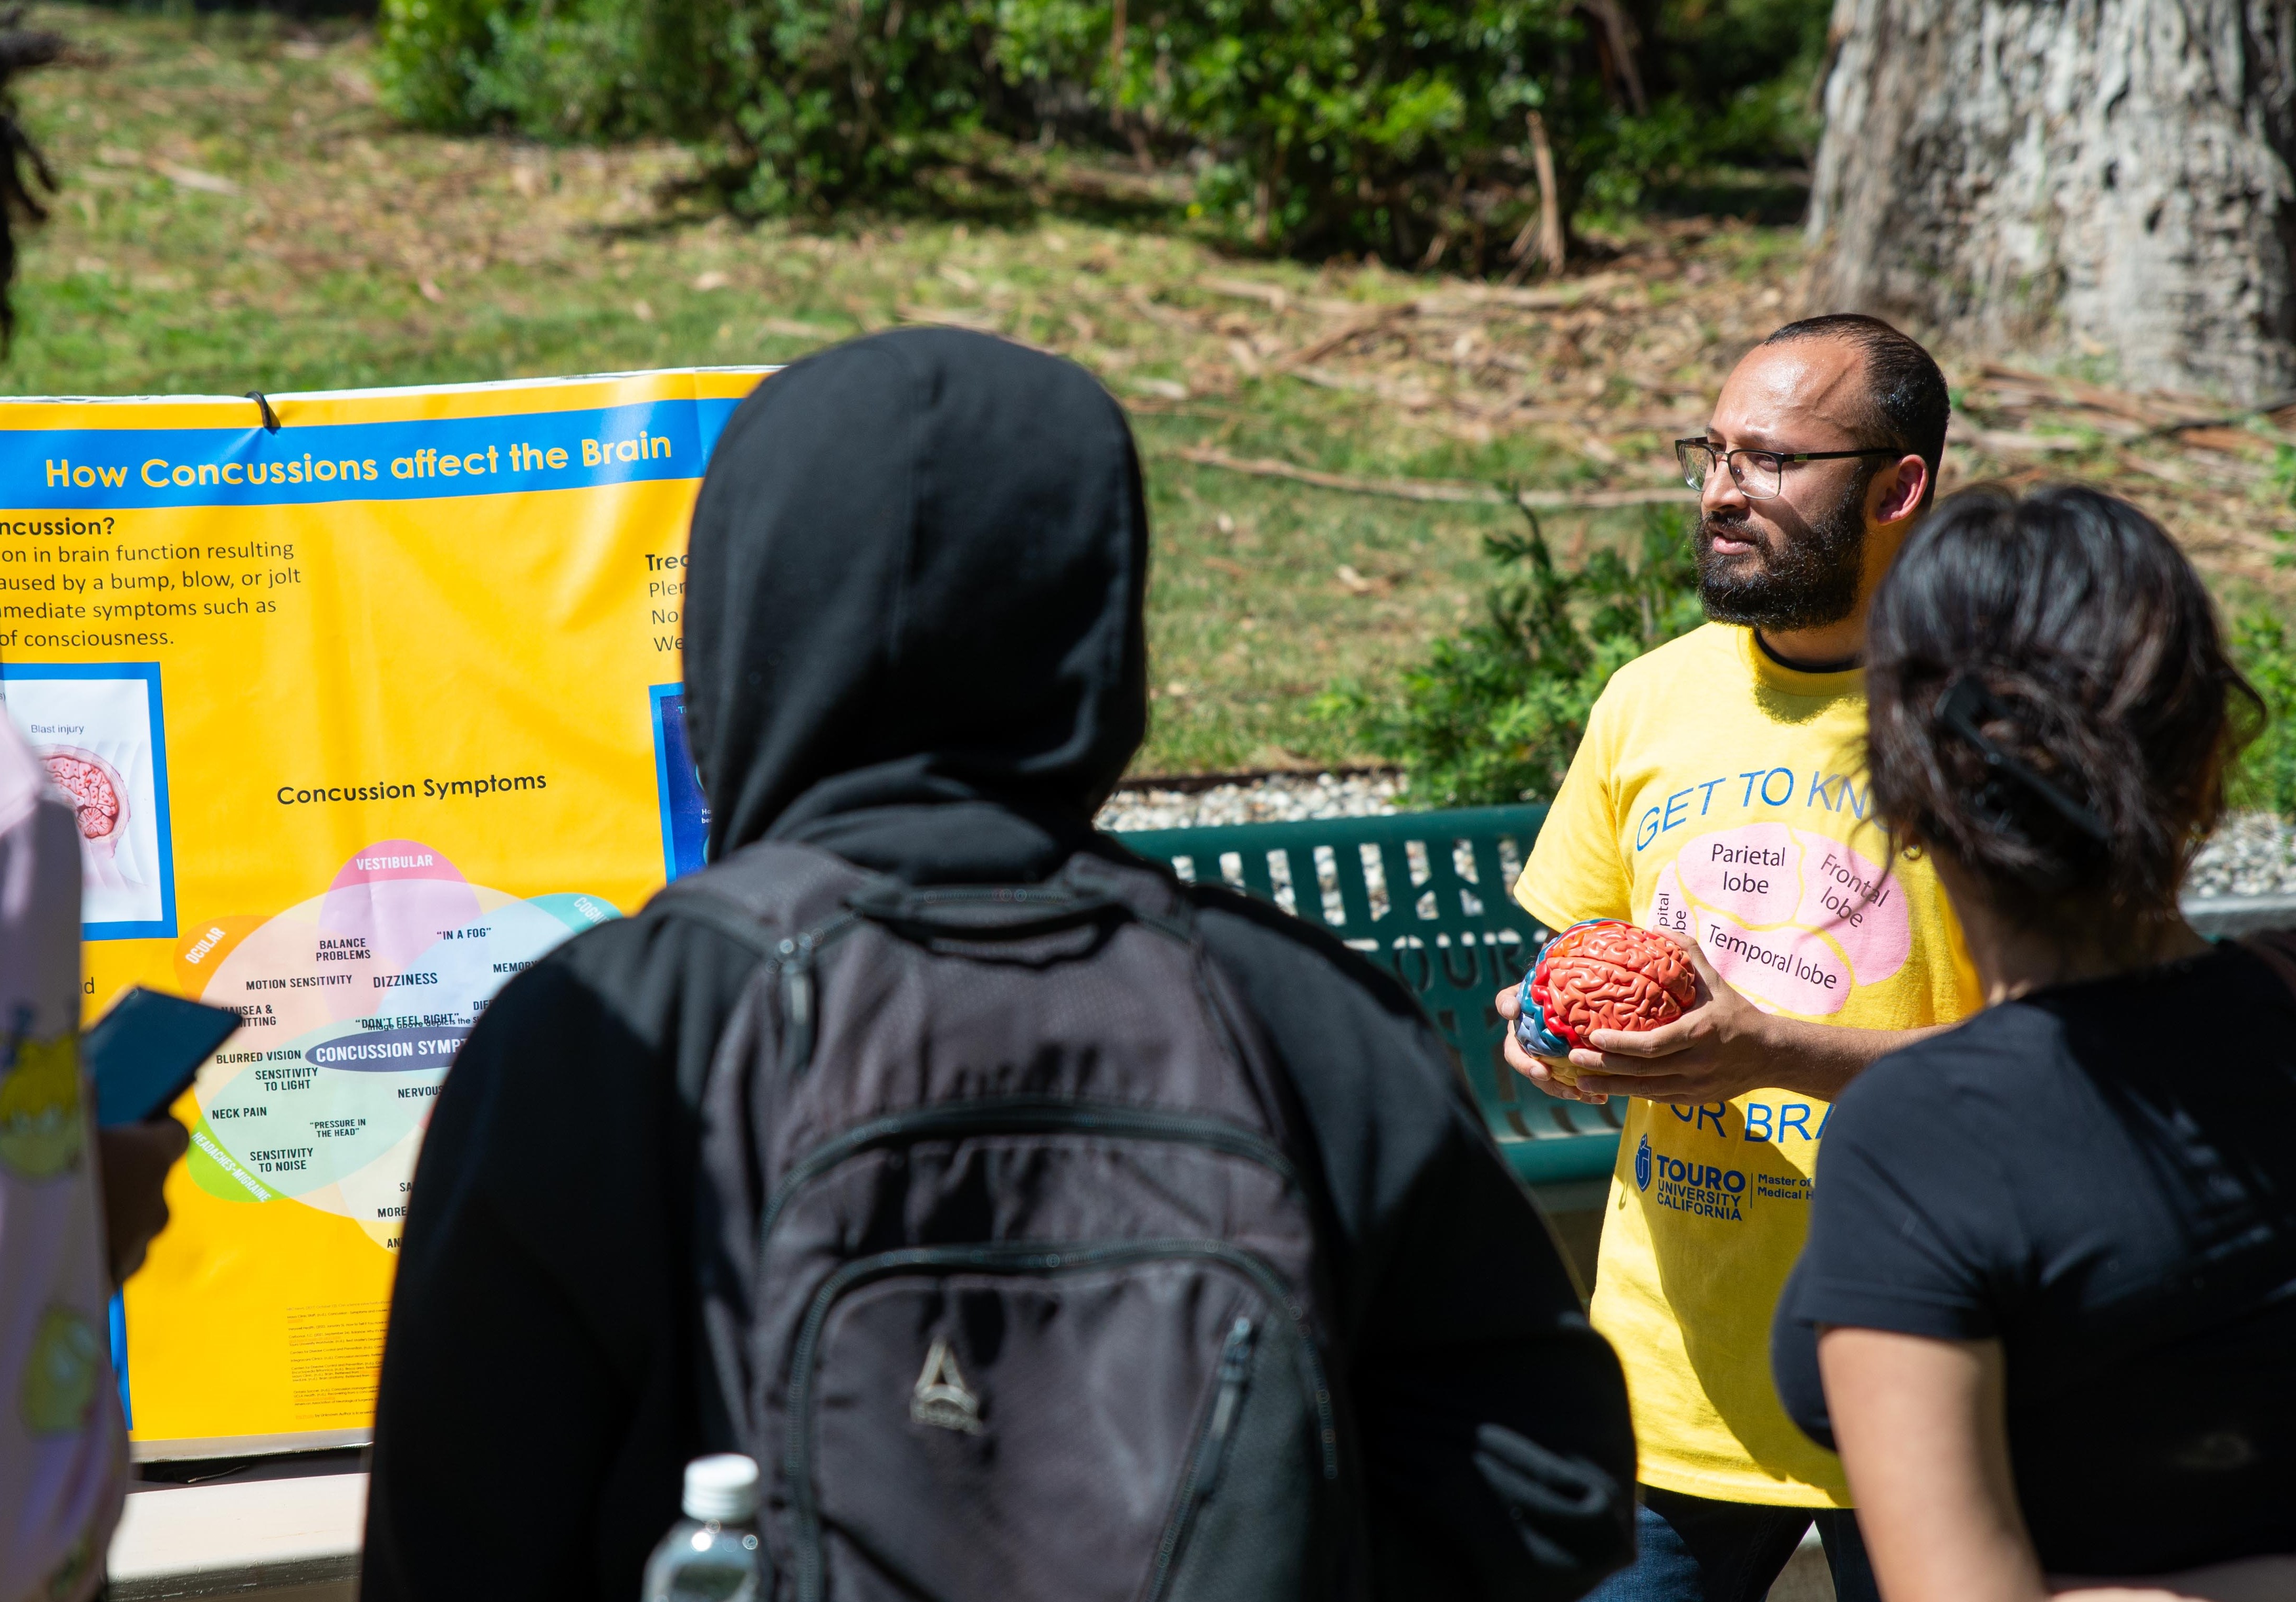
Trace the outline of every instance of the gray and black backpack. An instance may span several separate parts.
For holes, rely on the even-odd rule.
[[[1364,1586],[1349,1434],[1332,1369],[1317,1215],[1294,1102],[1235,992],[1198,937],[1185,891],[1159,871],[1081,854],[1038,885],[914,889],[810,848],[764,843],[677,884],[662,901],[764,953],[718,1046],[702,1097],[703,1327],[732,1436],[761,1464],[776,1598],[812,1602],[1092,1602],[1345,1597]]]

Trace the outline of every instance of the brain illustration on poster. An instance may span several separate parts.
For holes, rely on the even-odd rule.
[[[176,932],[174,868],[159,666],[153,663],[59,664],[10,662],[0,666],[0,687],[11,717],[45,768],[51,781],[73,805],[82,847],[84,934],[92,941],[173,935]]]
[[[203,1190],[226,1200],[252,1204],[287,1199],[351,1220],[384,1248],[397,1247],[419,1138],[455,1053],[498,988],[570,935],[619,915],[603,898],[575,892],[524,900],[469,882],[443,854],[416,841],[381,841],[352,856],[324,892],[264,920],[220,920],[191,951],[208,977],[202,998],[237,1009],[246,1022],[201,1072],[195,1091],[201,1119],[193,1133],[192,1175]],[[251,924],[234,940],[230,924]]]

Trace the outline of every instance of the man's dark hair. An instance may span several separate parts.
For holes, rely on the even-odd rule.
[[[14,333],[15,316],[9,289],[13,281],[18,255],[16,234],[20,226],[41,223],[47,214],[33,186],[53,194],[57,185],[43,156],[21,126],[12,94],[13,79],[21,72],[55,60],[63,51],[66,42],[58,35],[22,28],[23,6],[0,10],[0,350],[5,349]]]
[[[2227,659],[2209,594],[2189,561],[2156,522],[2126,501],[2082,486],[2045,489],[2021,498],[1997,488],[1954,496],[1914,530],[1876,594],[1868,624],[1869,769],[1874,808],[1894,834],[1951,859],[1979,882],[1994,910],[2017,924],[2072,945],[2135,949],[2147,925],[2172,915],[2190,859],[2222,813],[2226,764],[2261,722],[2259,699]]]
[[[1926,349],[1884,320],[1868,315],[1847,313],[1815,316],[1787,324],[1762,341],[1768,346],[1813,339],[1838,339],[1854,345],[1863,353],[1869,410],[1860,424],[1874,444],[1920,456],[1929,466],[1929,483],[1921,505],[1925,509],[1935,497],[1950,412],[1949,394],[1943,374]]]

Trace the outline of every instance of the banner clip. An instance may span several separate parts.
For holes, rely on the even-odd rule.
[[[281,423],[265,395],[257,390],[245,392],[245,397],[253,400],[258,404],[262,424],[267,432],[275,434],[281,431]]]

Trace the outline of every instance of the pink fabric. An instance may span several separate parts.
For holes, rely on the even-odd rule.
[[[80,1602],[101,1586],[105,1550],[119,1513],[127,1480],[125,1432],[109,1357],[108,1284],[97,1197],[92,1102],[78,1061],[81,827],[73,804],[48,784],[48,773],[8,719],[0,716],[0,1602]]]

